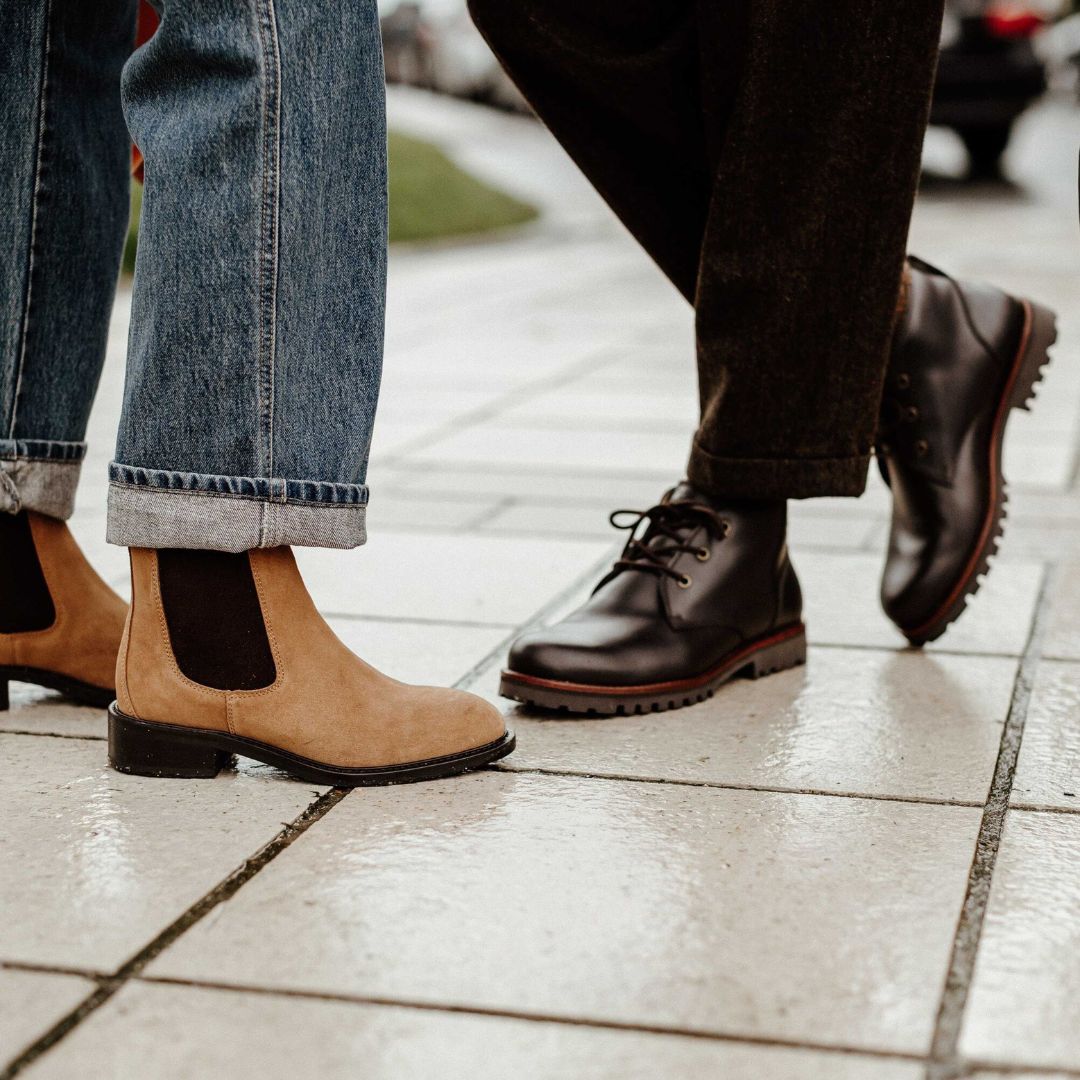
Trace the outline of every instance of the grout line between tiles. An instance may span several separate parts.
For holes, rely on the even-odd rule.
[[[80,735],[47,731],[39,731],[23,729],[14,729],[0,728],[0,736],[7,735],[14,735],[68,739],[82,741],[107,741],[107,737],[99,735]]]
[[[516,627],[502,640],[478,661],[454,684],[454,688],[465,688],[477,680],[498,658],[502,657],[516,638],[522,634],[542,624],[544,620],[578,590],[595,577],[601,570],[610,565],[621,545],[615,545],[550,599],[528,620]]]
[[[856,1056],[895,1061],[922,1062],[926,1059],[921,1055],[896,1051],[701,1029],[613,1020],[593,1017],[581,1017],[489,1007],[370,995],[274,988],[163,976],[139,976],[138,981],[143,983],[339,1003],[408,1009],[417,1011],[488,1017],[593,1029],[683,1037],[707,1041],[810,1050],[844,1056]]]
[[[965,894],[953,942],[948,971],[940,1000],[931,1047],[931,1059],[926,1070],[926,1080],[954,1080],[969,1071],[959,1056],[959,1043],[988,905],[992,881],[1008,811],[1015,772],[1043,642],[1047,629],[1051,598],[1054,594],[1060,572],[1058,566],[1050,565],[1044,573],[1027,644],[1017,674],[1010,708],[1004,727],[988,799],[985,804]]]
[[[1010,810],[1028,814],[1053,814],[1066,816],[1080,814],[1080,806],[1069,807],[1016,802],[1010,804]]]
[[[9,970],[33,973],[61,975],[79,977],[92,981],[103,982],[108,980],[111,976],[98,970],[87,968],[12,960],[0,960],[0,970]]]
[[[211,911],[227,900],[309,828],[339,803],[346,793],[343,789],[332,789],[316,799],[296,818],[215,887],[191,906],[143,948],[111,975],[99,977],[99,988],[53,1025],[39,1038],[0,1071],[0,1080],[12,1080],[109,1000],[129,981],[140,973],[157,956]]]
[[[493,506],[489,507],[471,519],[462,527],[462,531],[468,532],[479,531],[491,522],[502,516],[508,510],[514,507],[518,501],[514,496],[501,496]],[[590,540],[596,537],[589,537]]]
[[[249,984],[231,984],[206,980],[136,974],[130,981],[147,984],[337,1003],[517,1019],[533,1022],[695,1038],[706,1041],[727,1042],[810,1050],[846,1056],[852,1055],[922,1063],[925,1059],[915,1054],[829,1044],[824,1044],[686,1029],[676,1027],[642,1026],[634,1024],[566,1017],[556,1014],[539,1014],[432,1003],[402,999],[283,988],[272,988]],[[114,977],[98,970],[16,961],[0,961],[0,969],[71,976],[108,984]],[[999,1063],[967,1062],[967,1068],[1005,1077],[1018,1074],[1080,1077],[1080,1070],[1047,1066],[1004,1065]]]
[[[511,387],[488,403],[459,414],[433,427],[414,439],[407,440],[381,461],[382,467],[398,469],[409,456],[433,447],[449,436],[485,423],[518,404],[570,383],[582,374],[602,369],[615,363],[621,356],[623,349],[616,344],[606,344],[588,352],[553,372]]]
[[[842,799],[963,808],[981,808],[983,803],[972,800],[952,800],[918,796],[891,795],[790,787],[757,785],[746,783],[731,783],[608,773],[601,774],[579,770],[536,767],[518,767],[502,764],[491,765],[491,770],[508,774],[566,777],[621,783],[633,783],[789,795],[800,795]]]
[[[1058,1066],[1034,1065],[1023,1066],[1014,1064],[986,1063],[973,1060],[965,1063],[965,1075],[969,1076],[976,1073],[1005,1077],[1016,1077],[1025,1080],[1033,1076],[1045,1076],[1054,1080],[1064,1077],[1080,1077],[1080,1069]]]

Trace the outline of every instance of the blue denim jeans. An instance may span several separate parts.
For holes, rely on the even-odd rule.
[[[386,264],[386,142],[381,48],[375,0],[163,0],[161,25],[150,42],[133,52],[135,0],[0,0],[0,191],[7,221],[0,267],[0,510],[32,509],[61,518],[71,515],[90,407],[99,378],[128,212],[128,146],[132,138],[145,157],[145,187],[122,418],[110,475],[108,538],[117,545],[241,550],[285,544],[350,548],[365,541],[366,469],[381,372]]]

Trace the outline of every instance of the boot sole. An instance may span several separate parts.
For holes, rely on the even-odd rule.
[[[500,691],[501,696],[532,706],[586,715],[630,715],[673,710],[693,705],[712,697],[718,688],[738,677],[758,678],[805,664],[807,650],[805,626],[800,623],[751,643],[726,657],[720,664],[704,674],[684,680],[624,687],[599,686],[544,679],[508,670],[502,673]]]
[[[41,669],[30,667],[6,665],[0,667],[0,711],[6,711],[10,708],[8,687],[9,681],[15,681],[38,685],[57,692],[76,703],[105,709],[115,697],[115,690],[111,688],[101,688],[67,676]]]
[[[141,720],[121,712],[114,701],[109,707],[109,760],[112,767],[121,773],[162,778],[212,778],[231,763],[234,755],[248,757],[280,769],[304,781],[344,788],[398,784],[445,778],[479,768],[507,756],[515,749],[515,735],[508,731],[501,740],[457,754],[385,767],[341,768],[299,756],[260,741],[223,732]]]
[[[1007,509],[1007,484],[1001,470],[1002,449],[1008,421],[1014,409],[1030,410],[1038,386],[1051,359],[1050,351],[1057,339],[1056,316],[1049,310],[1028,301],[1021,301],[1026,316],[1019,348],[1001,396],[988,449],[988,472],[991,488],[988,508],[976,546],[956,584],[935,614],[915,628],[899,627],[911,645],[918,647],[940,638],[963,613],[970,598],[978,592],[1003,535]]]

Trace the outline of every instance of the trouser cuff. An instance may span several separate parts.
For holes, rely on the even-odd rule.
[[[302,546],[347,549],[366,543],[366,509],[368,494],[366,486],[264,478],[228,477],[146,470],[114,463],[110,466],[107,541],[125,547],[202,549],[235,552],[283,546]]]
[[[46,440],[0,440],[0,511],[14,514],[26,509],[62,520],[70,518],[74,510],[75,497],[86,447],[86,443]]]
[[[708,451],[695,441],[687,471],[688,479],[693,487],[712,497],[764,500],[799,499],[834,496],[857,497],[865,491],[869,461],[869,455],[821,458],[747,458],[719,456]]]

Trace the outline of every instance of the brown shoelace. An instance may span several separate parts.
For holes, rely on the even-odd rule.
[[[631,532],[619,559],[615,562],[611,576],[624,571],[640,571],[674,579],[681,584],[690,582],[685,575],[669,566],[669,561],[677,554],[692,553],[702,562],[710,557],[709,548],[687,543],[686,530],[704,524],[712,536],[722,541],[730,531],[730,523],[711,507],[691,500],[668,501],[670,491],[661,503],[647,510],[620,509],[612,512],[609,519],[613,527]],[[643,522],[649,522],[645,532],[639,537],[638,530]],[[631,521],[619,520],[627,515],[631,517]]]

